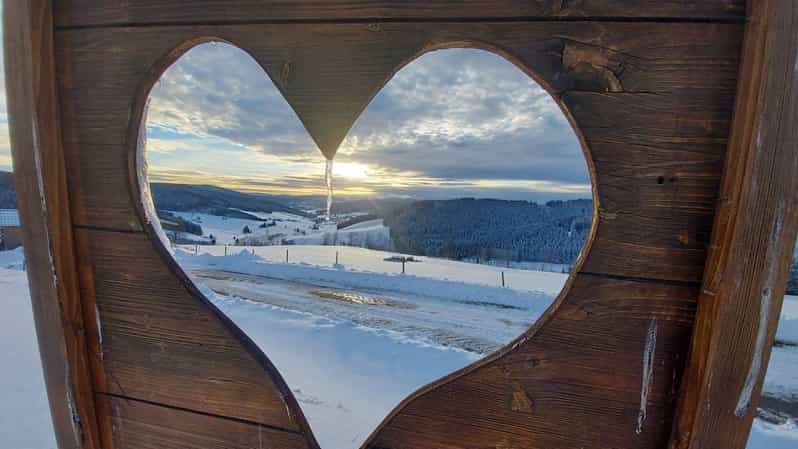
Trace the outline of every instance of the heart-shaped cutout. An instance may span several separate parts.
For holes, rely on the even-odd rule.
[[[579,142],[562,111],[548,93],[506,59],[481,49],[446,49],[423,54],[394,75],[363,111],[331,162],[325,160],[277,88],[248,54],[228,44],[210,43],[193,47],[165,72],[151,93],[146,131],[150,186],[160,225],[176,259],[212,301],[258,344],[290,385],[323,449],[357,447],[401,400],[420,387],[491,354],[526,331],[556,298],[590,233],[593,208],[588,169]],[[333,181],[336,199],[329,206],[327,182]],[[324,164],[333,170],[325,181]]]

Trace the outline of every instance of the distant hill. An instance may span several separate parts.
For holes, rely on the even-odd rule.
[[[236,191],[208,185],[191,185],[160,183],[151,183],[151,193],[157,210],[186,211],[200,211],[215,215],[238,217],[241,213],[236,209],[248,211],[268,213],[273,212],[285,212],[303,216],[309,216],[304,212],[286,205],[282,202],[267,195],[246,193]]]
[[[151,188],[153,199],[157,209],[178,211],[205,211],[220,215],[235,216],[235,208],[255,212],[286,212],[302,216],[307,216],[307,214],[287,204],[283,197],[272,197],[268,195],[244,193],[214,186],[200,185],[189,185],[162,183],[152,183]],[[0,171],[0,208],[16,208],[16,195],[13,184],[13,173],[5,171]],[[248,215],[240,218],[254,218]]]
[[[13,184],[13,174],[10,172],[0,171],[0,209],[9,209],[16,208],[16,196]]]
[[[364,212],[370,214],[365,218],[380,217],[391,230],[391,237],[397,250],[412,254],[456,258],[489,258],[559,263],[573,263],[589,233],[592,209],[592,200],[553,201],[545,204],[531,202],[465,198],[450,200],[416,200],[404,198],[384,198],[380,199],[343,199],[334,203],[334,213]],[[253,219],[252,215],[241,213],[237,209],[254,212],[285,212],[301,216],[311,216],[297,207],[306,206],[322,206],[324,197],[289,197],[277,195],[249,194],[213,186],[153,183],[151,187],[155,204],[161,215],[163,210],[205,212],[216,215]],[[17,208],[12,172],[0,171],[0,208]],[[798,295],[798,243],[796,243],[795,257],[788,281],[788,294]],[[353,219],[352,223],[366,219],[361,217]]]
[[[382,217],[386,225],[390,227],[392,240],[397,251],[413,254],[458,259],[473,258],[560,263],[569,264],[574,262],[586,240],[591,225],[592,211],[592,200],[551,201],[545,204],[539,204],[535,202],[464,198],[452,200],[421,200],[393,209]]]

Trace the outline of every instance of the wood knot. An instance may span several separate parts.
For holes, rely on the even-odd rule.
[[[521,386],[517,384],[514,389],[512,393],[511,404],[511,410],[515,412],[531,414],[533,412],[534,402],[529,396],[525,390]]]
[[[562,58],[564,67],[568,69],[588,83],[607,92],[624,92],[620,77],[624,69],[622,62],[618,61],[614,52],[609,49],[594,45],[585,44],[578,42],[568,42],[564,45]]]
[[[379,32],[383,31],[383,27],[381,24],[377,23],[371,23],[366,25],[366,29],[369,31],[374,32]]]

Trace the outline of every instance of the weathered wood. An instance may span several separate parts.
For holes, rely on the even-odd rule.
[[[541,82],[555,94],[573,91],[660,95],[694,89],[690,94],[703,93],[703,97],[684,96],[683,104],[695,107],[708,93],[731,104],[736,78],[736,71],[742,27],[738,25],[652,24],[584,23],[383,24],[376,28],[361,24],[344,24],[172,27],[83,30],[57,33],[69,53],[57,52],[74,66],[58,73],[64,87],[94,90],[95,97],[75,96],[74,111],[89,115],[92,126],[81,127],[76,136],[66,136],[82,142],[94,135],[93,143],[119,143],[117,115],[130,108],[130,97],[140,92],[129,86],[159,75],[158,70],[201,37],[228,41],[252,55],[267,71],[323,152],[331,157],[364,107],[398,69],[428,50],[452,46],[485,47],[504,55]],[[727,128],[710,129],[713,117],[707,116],[705,124],[693,117],[684,123],[686,133],[724,133]],[[671,112],[658,130],[660,137],[673,138],[673,123],[683,117],[665,109],[650,106],[648,112]],[[703,104],[707,110],[728,112],[724,104]],[[124,92],[125,99],[117,99],[116,92]]]
[[[101,329],[102,362],[105,370],[105,385],[97,386],[97,391],[215,415],[228,418],[239,419],[296,432],[306,426],[301,410],[282,379],[258,348],[239,331],[236,326],[197,293],[190,291],[156,252],[146,235],[92,230],[77,230],[76,235],[81,247],[88,248],[88,254],[81,257],[81,265],[92,266],[94,275],[94,290]]]
[[[547,315],[505,352],[439,381],[408,399],[379,427],[365,446],[371,448],[449,448],[454,441],[458,447],[586,447],[651,448],[660,447],[669,434],[674,396],[689,340],[697,288],[663,283],[623,281],[579,274],[566,298],[552,315]],[[646,390],[645,416],[637,433],[642,390]],[[651,352],[648,366],[643,364],[647,349]],[[644,373],[651,371],[648,384],[644,383]]]
[[[756,399],[770,339],[775,327],[786,250],[798,227],[794,153],[796,110],[795,73],[797,7],[786,0],[754,1],[731,147],[725,154],[741,51],[743,0],[586,0],[578,2],[332,0],[320,2],[178,0],[56,0],[55,70],[50,46],[51,20],[37,2],[5,5],[7,15],[23,12],[22,20],[6,19],[11,126],[17,169],[36,176],[17,176],[26,226],[34,291],[42,341],[57,342],[43,352],[59,438],[78,435],[69,412],[69,389],[78,383],[78,415],[89,436],[61,447],[254,447],[267,432],[270,447],[317,447],[298,404],[273,366],[244,334],[203,297],[150,233],[133,174],[139,121],[149,88],[167,66],[194,44],[210,39],[230,42],[252,55],[274,81],[322,151],[331,156],[360,113],[396,71],[427,50],[471,45],[497,52],[540,82],[563,106],[586,147],[595,182],[598,222],[576,277],[538,323],[510,347],[416,392],[386,419],[366,445],[373,448],[528,447],[661,448],[672,430],[674,401],[689,341],[724,161],[726,165],[690,369],[673,442],[692,448],[742,447],[752,414],[750,404],[741,420],[733,415],[745,372],[752,372],[751,400]],[[740,352],[724,355],[721,343],[730,342]],[[41,49],[45,50],[28,65],[17,62]],[[766,302],[764,327],[758,320],[764,292]],[[46,233],[51,242],[34,241],[33,232]]]
[[[395,71],[428,49],[452,46],[476,46],[495,50],[541,81],[568,108],[594,159],[599,203],[602,213],[597,242],[584,270],[622,276],[700,282],[733,102],[741,29],[740,25],[599,23],[505,23],[451,24],[383,24],[376,30],[361,24],[268,25],[135,28],[59,31],[59,78],[62,87],[65,119],[76,132],[64,135],[76,197],[74,223],[83,226],[136,231],[143,229],[135,209],[136,198],[127,181],[128,159],[136,129],[131,130],[129,119],[140,113],[147,88],[167,65],[199,38],[212,37],[233,43],[251,54],[273,79],[321,147],[333,152],[356,118]],[[290,62],[287,77],[282,69]]]
[[[48,0],[23,1],[4,4],[4,42],[10,137],[16,175],[14,179],[20,213],[31,298],[55,437],[60,449],[100,449],[100,429],[95,412],[90,356],[88,356],[84,320],[92,315],[93,311],[84,311],[81,306],[78,277],[73,247],[73,242],[63,149],[61,144],[58,97],[55,80],[51,6]]]
[[[80,26],[97,26],[162,23],[179,23],[192,24],[214,22],[226,23],[325,20],[441,20],[499,18],[513,19],[548,18],[655,18],[664,19],[683,18],[703,20],[742,20],[745,12],[745,0],[585,0],[577,2],[567,2],[560,0],[528,1],[506,0],[432,0],[421,2],[374,0],[330,0],[324,1],[244,0],[234,1],[194,0],[189,4],[180,0],[140,0],[136,1],[80,0],[55,0],[56,22],[59,27]]]
[[[304,449],[308,447],[302,435],[251,423],[229,420],[178,409],[164,407],[139,401],[100,395],[101,399],[108,400],[108,418],[112,421],[115,428],[114,439],[117,447],[122,448],[151,449],[183,449],[187,448],[206,449],[247,449],[258,448],[281,449]]]
[[[670,445],[671,449],[745,448],[768,362],[781,306],[798,223],[798,130],[798,71],[798,4],[791,0],[755,0],[750,3],[750,17],[746,32],[737,102],[719,202],[700,300],[688,369],[684,377],[677,420]]]

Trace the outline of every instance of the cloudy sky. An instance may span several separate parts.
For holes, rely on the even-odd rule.
[[[538,85],[505,59],[479,49],[446,49],[425,54],[401,70],[374,99],[349,132],[334,161],[336,195],[397,195],[433,198],[469,196],[539,200],[590,196],[588,171],[577,139],[556,103]],[[288,194],[322,194],[324,187],[324,158],[272,82],[249,55],[229,45],[213,43],[195,47],[168,69],[151,93],[147,127],[147,156],[152,181],[212,184],[240,190]],[[0,98],[0,169],[11,169],[4,89]]]

